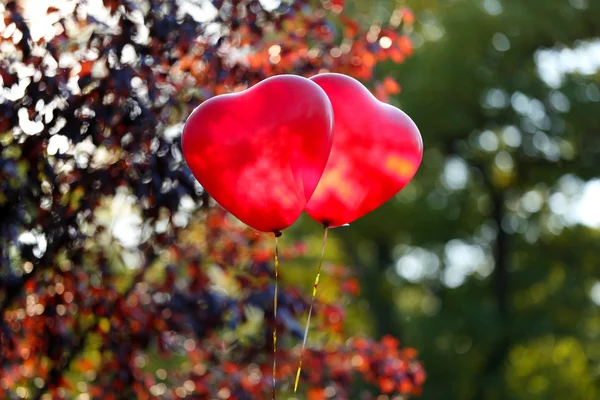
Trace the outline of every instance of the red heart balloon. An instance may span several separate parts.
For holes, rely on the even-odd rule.
[[[206,101],[193,111],[186,122],[182,137],[183,154],[194,176],[208,193],[222,206],[241,221],[257,230],[265,232],[277,232],[290,226],[300,215],[318,183],[327,162],[331,150],[333,116],[330,102],[322,89],[311,80],[291,75],[281,75],[269,78],[242,92],[217,96]]]
[[[331,227],[347,224],[375,209],[391,198],[411,180],[419,167],[422,157],[422,138],[416,125],[406,114],[397,108],[379,101],[357,80],[341,74],[327,73],[310,78],[327,93],[334,111],[334,138],[332,150],[325,170],[318,186],[307,205],[307,213],[318,222]]]

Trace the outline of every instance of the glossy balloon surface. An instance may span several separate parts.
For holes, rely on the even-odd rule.
[[[307,213],[318,222],[333,227],[349,223],[375,209],[398,193],[414,176],[421,162],[423,149],[422,138],[416,125],[405,113],[397,108],[379,101],[357,80],[341,74],[326,73],[310,78],[327,93],[334,111],[334,141],[330,157],[322,178],[307,206]]]
[[[324,91],[316,84],[308,79],[291,75],[280,75],[265,80],[242,92],[217,96],[206,101],[194,110],[186,122],[182,138],[183,154],[192,172],[201,185],[218,203],[243,222],[257,230],[265,232],[280,231],[290,226],[301,214],[319,181],[328,159],[332,144],[332,128],[333,118],[331,105]]]

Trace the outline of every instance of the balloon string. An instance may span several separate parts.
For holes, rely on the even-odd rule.
[[[279,232],[275,232],[275,283],[274,298],[273,302],[274,310],[273,314],[274,316],[273,339],[273,385],[272,400],[276,400],[276,369],[277,337],[277,318],[278,296],[278,280],[279,258],[278,242],[278,238],[282,234]]]
[[[298,387],[303,361],[303,357],[306,345],[310,323],[316,294],[320,278],[322,265],[324,257],[324,253],[326,244],[328,231],[328,227],[325,227],[322,248],[317,273],[314,284],[311,302],[309,310],[308,317],[305,329],[302,347],[294,387],[294,393],[296,393]]]

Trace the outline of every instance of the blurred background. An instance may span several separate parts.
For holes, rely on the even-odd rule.
[[[391,202],[339,234],[344,250],[360,268],[373,334],[395,333],[402,342],[419,349],[428,377],[422,397],[426,399],[598,399],[599,350],[598,343],[600,286],[597,256],[600,221],[600,185],[598,181],[600,140],[600,1],[554,1],[468,0],[464,1],[407,1],[417,18],[412,36],[415,52],[401,66],[386,62],[376,68],[377,76],[392,75],[400,84],[403,91],[392,100],[413,118],[423,134],[425,151],[423,163],[412,183]],[[394,2],[355,3],[356,10],[374,20],[388,19]]]
[[[243,89],[273,74],[292,73],[309,76],[324,70],[346,73],[363,81],[379,98],[403,109],[419,125],[425,148],[423,164],[412,182],[387,204],[349,226],[332,230],[325,255],[326,266],[299,398],[400,399],[416,394],[427,400],[596,399],[600,394],[600,267],[597,260],[600,221],[600,2],[593,0],[449,0],[282,2],[276,1],[68,1],[38,2],[33,0],[0,4],[5,21],[0,23],[0,152],[1,343],[0,392],[4,398],[196,398],[266,399],[269,393],[272,275],[272,243],[222,215],[190,175],[178,149],[182,124],[193,108],[213,95]],[[290,386],[320,248],[322,230],[305,216],[282,237],[284,253],[281,334],[281,398],[291,398]]]

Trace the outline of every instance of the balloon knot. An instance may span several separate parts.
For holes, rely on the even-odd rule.
[[[277,238],[282,236],[282,232],[278,230],[276,230],[272,232],[274,233],[274,234]]]

